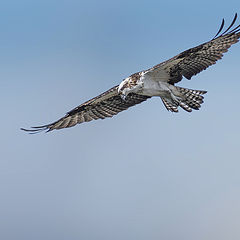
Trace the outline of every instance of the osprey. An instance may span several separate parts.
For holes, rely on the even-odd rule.
[[[48,132],[57,129],[72,127],[80,123],[111,117],[128,108],[144,101],[154,96],[160,97],[167,110],[174,112],[178,112],[179,106],[190,113],[193,109],[198,111],[203,101],[203,95],[207,91],[199,90],[194,90],[175,86],[175,84],[181,81],[184,76],[189,80],[195,75],[208,68],[222,58],[223,53],[227,52],[231,45],[237,43],[240,36],[240,25],[233,28],[237,18],[237,13],[227,30],[222,32],[224,25],[224,18],[219,30],[213,39],[198,46],[185,51],[168,60],[157,65],[149,69],[138,72],[124,79],[121,83],[96,97],[82,104],[70,111],[63,117],[53,123],[28,129],[20,128],[31,133],[35,133],[46,130]]]

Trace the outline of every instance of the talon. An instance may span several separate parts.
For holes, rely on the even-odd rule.
[[[121,97],[123,101],[126,101],[127,95],[121,94]]]

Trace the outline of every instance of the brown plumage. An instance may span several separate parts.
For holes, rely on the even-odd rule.
[[[21,128],[22,130],[27,131],[31,133],[36,133],[40,131],[45,131],[43,130],[51,131],[54,129],[60,129],[65,128],[72,127],[79,123],[88,122],[92,120],[102,119],[113,116],[124,110],[128,109],[130,107],[140,103],[147,100],[150,97],[131,93],[133,94],[129,94],[126,100],[122,99],[117,90],[119,86],[115,86],[102,94],[84,103],[70,111],[63,117],[55,122],[46,125],[35,127],[30,130]]]
[[[210,66],[214,64],[223,57],[223,53],[227,52],[231,45],[237,43],[240,36],[240,24],[235,28],[229,32],[228,32],[235,22],[237,18],[237,14],[235,14],[233,21],[230,26],[223,34],[219,35],[220,31],[212,40],[195,47],[187,50],[166,61],[155,66],[148,70],[152,71],[156,70],[164,65],[169,65],[169,70],[170,78],[169,83],[173,84],[181,81],[183,76],[189,80],[195,75],[206,69]],[[224,23],[224,18],[222,24],[220,28],[222,30]]]
[[[155,95],[144,95],[142,89],[144,85],[139,88],[137,93],[132,92],[128,93],[127,97],[123,98],[121,94],[123,89],[131,89],[137,86],[143,75],[150,78],[160,82],[166,82],[172,89],[180,99],[158,95],[162,98],[164,104],[167,109],[174,112],[178,111],[178,106],[182,107],[186,111],[190,112],[194,109],[198,110],[203,102],[203,95],[206,91],[193,90],[172,86],[177,82],[181,81],[183,77],[190,79],[195,75],[206,69],[210,66],[214,64],[223,57],[223,53],[227,52],[231,45],[238,42],[240,35],[240,25],[239,25],[232,29],[233,26],[237,18],[237,13],[229,27],[223,32],[224,20],[223,20],[220,28],[215,37],[211,40],[198,46],[185,51],[168,60],[157,65],[149,69],[134,74],[123,81],[120,85],[121,89],[117,85],[100,95],[84,103],[70,111],[63,117],[52,123],[30,129],[21,129],[30,133],[35,133],[46,130],[47,131],[51,131],[55,129],[59,129],[71,127],[77,124],[93,120],[111,117],[128,108],[142,102]]]

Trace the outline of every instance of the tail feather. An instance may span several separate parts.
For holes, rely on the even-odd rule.
[[[177,101],[172,99],[164,98],[162,96],[162,100],[167,110],[174,112],[178,112],[178,106],[189,112],[193,111],[192,110],[192,109],[197,110],[199,110],[201,106],[201,105],[204,101],[203,102],[204,97],[201,95],[203,95],[208,92],[207,91],[199,90],[195,90],[184,88],[179,87],[175,87],[175,91],[176,90],[178,94],[177,99]]]
[[[190,106],[183,102],[181,102],[179,103],[180,107],[181,107],[185,110],[189,112],[192,112],[192,108]]]
[[[178,105],[170,101],[169,99],[165,98],[161,97],[163,98],[161,98],[164,104],[164,105],[168,111],[174,112],[178,112]]]

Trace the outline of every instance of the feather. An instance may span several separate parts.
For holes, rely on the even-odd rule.
[[[112,117],[118,113],[129,108],[130,107],[140,103],[147,100],[149,96],[140,95],[131,93],[127,96],[126,101],[122,100],[121,96],[117,93],[118,86],[115,86],[104,93],[84,103],[70,111],[62,118],[52,123],[41,126],[36,127],[32,127],[32,129],[28,129],[22,128],[20,129],[32,134],[37,133],[43,131],[47,131],[47,132],[51,131],[55,129],[59,129],[72,127],[79,123],[86,122],[99,119],[103,119],[107,118]]]
[[[203,94],[207,93],[204,91],[194,90],[171,86],[182,80],[183,76],[190,80],[195,75],[206,69],[221,59],[223,55],[231,46],[239,41],[240,35],[240,24],[232,29],[237,19],[237,13],[236,13],[229,27],[222,33],[225,23],[224,18],[217,33],[212,40],[195,47],[187,50],[166,61],[159,64],[149,69],[133,74],[124,80],[118,85],[112,88],[96,97],[91,99],[71,110],[63,117],[52,123],[28,129],[22,128],[20,129],[32,134],[44,131],[48,132],[56,129],[69,128],[81,123],[99,119],[103,119],[112,117],[120,112],[125,110],[130,107],[145,101],[152,96],[156,96],[156,92],[161,97],[164,104],[167,109],[173,112],[178,112],[178,106],[189,112],[193,109],[198,110],[203,102]],[[143,95],[144,89],[144,83],[140,84],[139,81],[144,76],[150,82],[149,86],[155,86],[150,89],[151,94]],[[136,92],[130,91],[126,97],[123,91],[135,88]],[[162,95],[155,90],[157,85],[163,93]],[[175,89],[177,96],[170,90]],[[151,93],[151,89],[155,91],[155,95]],[[165,87],[161,88],[163,82]],[[120,95],[123,94],[124,98]]]

